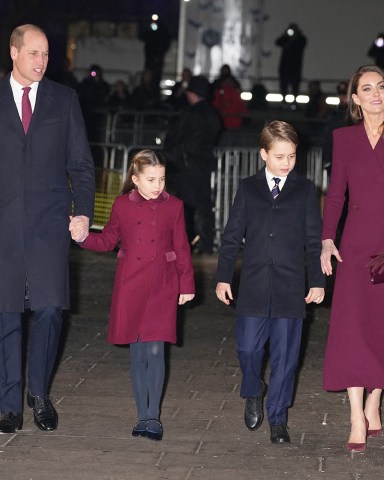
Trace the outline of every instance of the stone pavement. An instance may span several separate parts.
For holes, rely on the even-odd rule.
[[[289,425],[292,443],[288,445],[272,445],[269,440],[269,429],[266,420],[257,432],[250,432],[243,424],[244,401],[239,397],[240,374],[235,353],[232,308],[224,306],[215,298],[213,278],[217,257],[194,257],[198,294],[194,306],[180,308],[179,344],[168,349],[168,378],[162,406],[162,419],[165,431],[163,442],[154,442],[144,438],[133,438],[130,432],[137,418],[129,381],[129,349],[110,345],[105,340],[109,305],[116,261],[115,252],[104,254],[82,251],[74,245],[71,251],[72,303],[73,308],[63,335],[65,341],[51,393],[59,415],[59,428],[55,433],[40,432],[33,423],[31,413],[26,406],[23,430],[13,435],[0,435],[0,478],[6,480],[268,480],[294,479],[359,480],[384,478],[384,438],[370,439],[367,451],[363,454],[349,454],[344,447],[349,431],[349,410],[345,393],[327,393],[321,389],[321,372],[330,303],[311,310],[304,333],[302,359],[294,405],[290,410]],[[265,378],[268,383],[268,365]]]

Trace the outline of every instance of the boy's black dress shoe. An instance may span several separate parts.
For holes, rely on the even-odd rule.
[[[0,422],[0,432],[5,433],[15,433],[16,430],[20,430],[22,428],[23,418],[22,414],[11,411],[12,412],[5,412],[1,413]]]
[[[44,431],[52,431],[57,429],[58,423],[58,416],[56,411],[48,395],[43,396],[33,395],[29,392],[27,394],[27,402],[29,407],[33,409],[34,417],[34,422],[36,426],[40,429]]]
[[[275,425],[270,425],[270,430],[271,434],[270,439],[272,443],[290,443],[290,437],[287,428],[285,424],[280,423]]]
[[[251,430],[256,430],[260,427],[262,423],[264,418],[263,403],[263,398],[265,391],[265,385],[262,381],[262,386],[263,390],[262,394],[258,396],[248,397],[246,401],[244,413],[244,420],[247,427]]]

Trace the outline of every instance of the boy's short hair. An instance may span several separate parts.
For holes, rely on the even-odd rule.
[[[273,121],[262,130],[260,138],[259,147],[267,151],[271,149],[273,142],[278,141],[285,141],[289,142],[293,144],[297,147],[298,143],[298,136],[294,128],[289,123],[282,121],[275,120],[277,121]]]

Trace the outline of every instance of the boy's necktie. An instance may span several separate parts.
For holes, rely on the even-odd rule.
[[[32,116],[32,111],[31,104],[29,98],[29,93],[31,89],[31,87],[23,87],[22,90],[23,90],[22,105],[22,123],[25,133],[27,133],[28,129]]]
[[[278,185],[281,179],[276,177],[271,178],[275,181],[275,185],[273,187],[271,191],[273,197],[275,200],[278,196],[280,192],[279,186]]]

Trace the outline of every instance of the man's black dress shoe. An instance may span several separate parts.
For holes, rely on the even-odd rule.
[[[23,418],[22,414],[11,411],[12,412],[7,412],[1,413],[0,422],[0,432],[5,433],[15,433],[16,430],[20,430],[22,428]]]
[[[263,398],[265,390],[265,384],[262,382],[263,390],[262,394],[258,396],[248,397],[246,401],[244,413],[244,420],[247,427],[251,430],[257,430],[261,425],[263,421],[264,417],[263,402]]]
[[[43,396],[33,395],[29,392],[27,394],[27,402],[29,407],[33,409],[34,415],[34,422],[36,426],[40,429],[44,431],[52,431],[57,429],[58,423],[58,416],[56,411],[48,395]]]
[[[272,443],[290,443],[290,437],[285,424],[280,423],[275,425],[270,425],[270,430],[271,434],[270,439]]]

